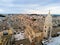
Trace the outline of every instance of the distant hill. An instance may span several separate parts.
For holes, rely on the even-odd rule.
[[[2,14],[0,14],[0,17],[6,17]]]

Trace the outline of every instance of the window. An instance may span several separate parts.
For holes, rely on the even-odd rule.
[[[46,26],[45,27],[46,29]]]
[[[45,31],[46,33],[46,30]]]

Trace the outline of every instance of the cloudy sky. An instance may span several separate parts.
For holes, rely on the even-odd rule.
[[[60,0],[0,0],[0,13],[6,14],[11,13],[30,13],[28,14],[32,13],[45,14],[47,14],[49,9],[51,12],[51,14],[60,14]]]

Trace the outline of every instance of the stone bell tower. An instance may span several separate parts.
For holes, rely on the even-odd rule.
[[[44,32],[44,37],[47,38],[51,38],[52,28],[52,17],[50,13],[50,9],[49,12],[45,19],[43,32]]]

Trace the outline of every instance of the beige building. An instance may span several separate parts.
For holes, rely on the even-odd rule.
[[[25,34],[27,38],[28,38],[31,43],[34,42],[40,42],[43,38],[43,32],[40,32],[40,30],[33,30],[30,26],[27,26],[26,30],[25,28]]]

